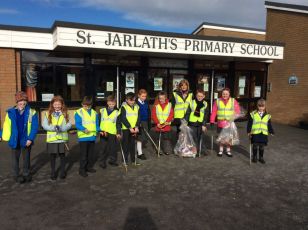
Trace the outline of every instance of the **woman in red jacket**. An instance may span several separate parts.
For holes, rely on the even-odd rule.
[[[161,91],[159,93],[152,109],[151,117],[156,126],[155,129],[156,132],[159,133],[161,132],[161,144],[164,154],[168,155],[172,152],[171,135],[171,126],[170,126],[173,119],[174,112],[171,104],[167,98],[167,94],[165,92]]]

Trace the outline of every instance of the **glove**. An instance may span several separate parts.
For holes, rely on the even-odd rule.
[[[58,134],[61,130],[60,126],[56,125],[55,128],[55,130]]]

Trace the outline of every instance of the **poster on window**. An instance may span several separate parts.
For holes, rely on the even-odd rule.
[[[126,73],[126,87],[129,88],[134,88],[135,86],[135,77],[134,73]]]
[[[154,91],[159,91],[163,90],[163,78],[159,77],[155,77],[154,80]]]
[[[206,92],[210,91],[209,90],[209,84],[208,83],[204,83],[203,86],[203,90]]]
[[[40,96],[42,96],[42,101],[49,101],[47,102],[51,101],[54,96],[54,94],[46,93],[44,95],[44,93]]]
[[[242,87],[240,88],[239,89],[239,95],[241,96],[245,95],[245,89],[246,88]]]
[[[254,97],[261,97],[261,86],[255,86],[254,95]]]
[[[180,81],[184,79],[184,76],[182,75],[173,75],[173,90],[176,90],[177,89],[180,82]]]
[[[223,77],[218,77],[217,80],[217,91],[222,91],[225,87],[225,78]]]
[[[130,92],[135,93],[135,88],[125,88],[125,94],[130,93]]]
[[[106,91],[109,92],[113,92],[114,88],[113,82],[106,82]]]
[[[239,79],[239,87],[244,88],[246,85],[246,76],[240,76]]]
[[[75,74],[69,73],[67,75],[67,85],[72,85],[72,86],[76,85],[76,78]]]

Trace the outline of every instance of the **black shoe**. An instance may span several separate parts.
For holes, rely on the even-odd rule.
[[[17,176],[19,177],[15,177],[15,181],[18,183],[22,184],[25,183],[25,178],[22,176]]]
[[[51,175],[50,179],[52,180],[56,180],[57,179],[56,175]]]
[[[260,162],[263,164],[265,164],[265,160],[262,158],[260,158],[259,161]]]
[[[97,171],[93,168],[89,168],[88,170],[87,168],[87,172],[91,173],[95,173]]]
[[[25,182],[29,183],[30,182],[32,181],[32,176],[30,175],[26,176],[24,176]]]
[[[115,167],[119,166],[117,162],[111,161],[107,162],[110,163],[108,164]]]
[[[87,177],[88,176],[87,172],[83,171],[81,171],[80,170],[79,175],[83,177]]]
[[[66,177],[66,173],[65,172],[60,174],[60,179],[65,179]]]
[[[142,160],[146,160],[147,159],[144,154],[140,154],[142,155],[138,155],[138,158]]]
[[[104,169],[106,169],[107,166],[105,161],[103,161],[102,163],[101,161],[100,167]]]
[[[257,163],[257,158],[255,156],[252,160],[253,163]]]

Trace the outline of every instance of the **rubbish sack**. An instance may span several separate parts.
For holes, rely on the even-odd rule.
[[[239,145],[240,142],[239,139],[238,131],[234,121],[230,122],[223,128],[222,129],[218,136],[217,141],[219,143],[224,145],[228,145],[232,146],[235,145]]]
[[[187,122],[185,120],[181,120],[180,131],[178,140],[174,148],[174,153],[182,157],[196,157],[197,151],[196,145],[193,139],[192,135],[192,131],[188,126]]]

